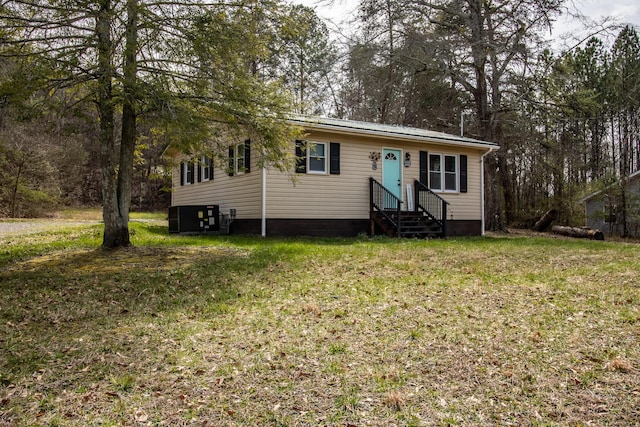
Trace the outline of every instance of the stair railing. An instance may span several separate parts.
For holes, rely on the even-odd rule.
[[[428,217],[440,225],[442,232],[442,237],[446,236],[446,229],[447,207],[449,203],[435,193],[418,180],[414,181],[415,192],[414,190],[415,206],[416,210],[421,212]]]
[[[372,177],[370,177],[370,212],[379,212],[394,228],[399,233],[399,225],[402,201],[385,187]],[[390,212],[395,212],[395,220]]]

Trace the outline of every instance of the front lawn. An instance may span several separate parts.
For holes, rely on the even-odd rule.
[[[425,241],[385,239],[267,239],[229,236],[185,237],[167,235],[166,227],[153,222],[132,222],[134,248],[113,252],[99,251],[100,225],[86,225],[48,233],[0,238],[0,425],[130,425],[265,426],[512,425],[523,426],[640,425],[640,245],[526,237],[495,237]]]

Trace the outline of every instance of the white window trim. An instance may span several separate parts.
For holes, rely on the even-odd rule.
[[[307,174],[324,175],[328,175],[328,159],[329,155],[328,151],[329,147],[327,142],[309,141],[311,142],[307,142],[306,151],[306,161],[307,165],[306,166]],[[324,145],[324,171],[317,171],[311,170],[311,145]]]
[[[211,177],[209,176],[205,176],[205,174],[209,175],[209,166],[207,162],[207,156],[202,156],[199,163],[201,178],[201,182],[205,182],[210,181]],[[209,158],[211,161],[213,160]]]
[[[188,161],[184,161],[184,185],[191,185],[195,184],[196,178],[195,173],[196,175],[196,170],[195,165],[194,166],[193,175],[192,173],[191,180],[189,180],[189,173],[191,169],[191,164],[194,164],[194,161],[195,160],[186,160]]]
[[[428,163],[429,189],[434,192],[439,193],[459,193],[460,189],[460,166],[459,155],[455,154],[447,153],[435,153],[429,152],[427,161]],[[446,174],[445,159],[447,157],[453,157],[455,160],[455,177],[456,189],[446,189],[445,186],[446,181],[445,178]],[[440,160],[441,170],[439,171],[440,175],[440,189],[433,189],[431,186],[431,156],[440,156]]]
[[[245,155],[244,150],[246,150],[245,143],[243,142],[239,143],[234,146],[234,175],[241,175],[245,174],[246,169],[246,165],[245,165],[241,168],[238,167],[238,164],[241,159],[244,163]],[[238,155],[240,145],[241,146],[243,147],[243,151],[241,156]]]

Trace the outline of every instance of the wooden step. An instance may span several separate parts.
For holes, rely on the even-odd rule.
[[[379,212],[371,212],[370,217],[371,219],[383,233],[391,237],[415,237],[419,238],[434,237],[442,237],[443,231],[441,225],[430,217],[420,212],[413,212],[401,211],[399,215],[397,211],[387,211],[383,214]],[[397,228],[394,222],[398,224]],[[386,214],[389,218],[385,217]]]

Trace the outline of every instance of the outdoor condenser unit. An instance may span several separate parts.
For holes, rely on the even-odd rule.
[[[189,205],[187,206],[173,206],[169,208],[169,213],[168,220],[170,233],[196,233],[217,232],[220,230],[219,217],[219,205]]]

